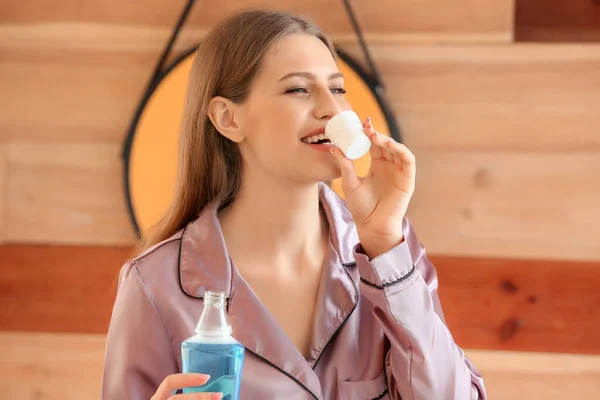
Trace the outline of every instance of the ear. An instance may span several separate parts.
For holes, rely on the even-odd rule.
[[[208,107],[208,116],[215,127],[221,134],[236,143],[241,142],[244,138],[243,134],[241,131],[240,126],[236,118],[240,116],[236,114],[237,108],[235,103],[228,99],[220,96],[214,96],[211,100]]]

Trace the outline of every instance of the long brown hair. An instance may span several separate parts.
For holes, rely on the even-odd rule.
[[[231,204],[240,188],[242,173],[242,159],[237,145],[218,132],[207,115],[209,103],[214,96],[221,96],[239,104],[247,98],[250,85],[261,67],[262,60],[271,45],[283,37],[297,33],[313,35],[321,40],[335,57],[335,52],[330,38],[310,21],[302,17],[285,12],[269,10],[252,10],[237,13],[221,23],[209,33],[199,46],[190,72],[179,142],[178,167],[173,198],[168,211],[159,223],[149,230],[139,242],[137,248],[139,252],[170,237],[189,223],[197,218],[203,208],[215,199],[220,198],[220,211]]]

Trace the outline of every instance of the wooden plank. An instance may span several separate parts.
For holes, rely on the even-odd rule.
[[[5,357],[0,358],[0,390],[8,398],[59,400],[74,398],[83,400],[99,398],[106,340],[104,335],[1,332],[0,337],[0,351]],[[600,389],[600,357],[565,354],[543,354],[516,352],[483,351],[467,350],[466,354],[482,372],[489,398],[501,400],[524,398],[531,400],[558,400],[576,398],[593,398]]]
[[[438,271],[440,286],[439,291],[446,318],[456,341],[462,348],[600,354],[600,345],[596,334],[600,328],[600,315],[595,312],[600,277],[597,273],[600,263],[564,262],[533,260],[502,260],[431,256],[432,260]],[[112,310],[119,268],[132,253],[129,248],[58,246],[0,245],[0,258],[3,262],[3,273],[0,277],[0,331],[60,332],[81,333],[106,333]]]
[[[433,41],[476,41],[507,42],[512,41],[514,0],[460,0],[452,5],[431,0],[401,2],[351,2],[362,27],[368,38],[395,40],[405,35],[410,40]],[[133,3],[124,4],[114,0],[106,0],[101,2],[66,0],[53,2],[52,7],[42,7],[30,0],[14,4],[0,4],[1,22],[27,24],[54,22],[75,22],[170,27],[174,26],[186,1],[180,0],[167,2],[159,0],[148,1],[141,5]],[[214,0],[197,2],[189,17],[188,28],[207,29],[237,10],[255,7],[281,9],[307,15],[329,32],[353,37],[350,23],[341,2],[336,0],[237,0],[225,2]]]
[[[517,0],[515,6],[515,37],[517,41],[544,42],[600,42],[600,2],[593,0],[572,0],[568,1],[554,0]]]
[[[557,261],[452,257],[436,255],[430,257],[438,272],[440,297],[448,325],[457,343],[464,348],[549,352],[600,354],[600,345],[595,344],[600,326],[600,315],[596,312],[600,279],[598,272],[599,262],[590,263],[569,261]]]
[[[479,351],[467,350],[466,354],[482,372],[484,379],[489,399],[503,399],[508,400],[523,399],[558,400],[595,398],[600,388],[600,357],[582,355],[487,351]]]
[[[80,141],[85,140],[112,142],[123,140],[141,98],[153,64],[155,60],[153,56],[158,50],[151,54],[140,54],[121,51],[66,49],[57,44],[45,47],[41,42],[39,49],[34,48],[30,50],[7,48],[0,63],[0,72],[4,77],[0,84],[0,90],[11,99],[0,110],[0,139],[11,140],[61,141],[66,140]],[[62,56],[56,57],[58,51]]]
[[[4,272],[0,280],[0,295],[3,305],[0,309],[0,330],[43,331],[98,333],[107,332],[115,296],[119,270],[124,263],[132,254],[131,248],[114,247],[5,245],[0,247],[0,256]]]
[[[8,175],[7,224],[6,241],[18,242],[120,244],[133,242],[135,235],[129,219],[123,192],[122,171],[120,156],[120,146],[116,144],[86,143],[45,143],[11,142],[8,146]]]
[[[588,222],[600,219],[597,206],[600,202],[600,156],[598,152],[582,153],[505,153],[417,151],[418,172],[417,189],[408,213],[424,241],[433,253],[450,255],[579,260],[600,260],[600,247],[594,239],[600,235],[600,226]],[[127,245],[133,243],[134,237],[123,193],[120,146],[105,144],[37,144],[18,142],[9,145],[9,165],[6,240],[14,242]]]
[[[72,399],[99,399],[103,369],[104,352],[106,340],[105,335],[76,334],[27,334],[2,332],[0,336],[1,340],[0,351],[3,355],[0,359],[0,389],[4,398],[57,400]]]
[[[422,240],[434,254],[512,258],[527,258],[567,260],[600,260],[600,247],[597,240],[600,235],[600,226],[590,221],[600,221],[600,179],[600,152],[588,153],[549,153],[545,154],[503,153],[422,152],[415,151],[418,168],[417,186],[408,213]]]
[[[600,149],[600,115],[594,106],[600,103],[600,45],[528,45],[503,46],[424,46],[372,45],[374,60],[381,70],[388,97],[402,127],[406,142],[415,148],[464,150],[545,151],[576,151]],[[5,77],[0,83],[0,88],[13,99],[0,110],[0,137],[42,140],[122,140],[128,127],[161,47],[147,31],[132,32],[124,28],[113,36],[109,30],[94,33],[91,38],[76,30],[69,30],[63,35],[49,33],[37,41],[37,34],[27,39],[5,41],[0,73]],[[54,49],[70,37],[74,38],[57,60]],[[348,45],[343,48],[363,59],[356,47]],[[36,52],[23,51],[32,45]],[[8,44],[18,42],[19,47]]]
[[[7,165],[5,144],[0,140],[0,245],[4,242],[6,231],[7,222],[6,219],[6,202],[7,190],[6,186],[7,174]]]
[[[600,45],[541,45],[523,44],[506,46],[372,46],[372,50],[387,89],[387,95],[402,127],[406,142],[415,149],[439,150],[532,151],[581,151],[600,150],[600,136],[598,130],[600,114],[596,105],[600,103]],[[355,47],[345,46],[350,53],[359,54]]]

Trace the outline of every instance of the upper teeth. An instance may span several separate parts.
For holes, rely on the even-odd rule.
[[[315,143],[320,140],[324,140],[327,139],[325,135],[326,134],[320,134],[305,138],[302,140],[310,144],[311,143]]]

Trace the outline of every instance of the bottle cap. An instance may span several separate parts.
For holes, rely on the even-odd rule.
[[[364,132],[363,124],[357,114],[353,111],[342,111],[334,116],[327,124],[325,130],[325,136],[336,146],[341,149],[348,159],[357,159],[365,155],[369,150],[371,145],[371,141]]]

